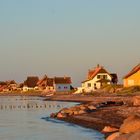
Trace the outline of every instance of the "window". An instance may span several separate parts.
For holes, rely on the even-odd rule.
[[[103,75],[103,79],[107,79],[107,75]]]
[[[89,83],[88,82],[87,87],[91,87],[91,83]]]
[[[97,75],[97,79],[100,79],[101,77],[101,75]]]
[[[96,84],[95,82],[94,87],[94,89],[97,89]]]
[[[97,75],[97,79],[107,79],[107,75]]]

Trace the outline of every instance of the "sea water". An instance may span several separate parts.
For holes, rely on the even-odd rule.
[[[97,131],[96,130],[88,129],[72,124],[57,120],[49,118],[49,116],[52,112],[56,112],[60,110],[61,108],[68,107],[75,105],[76,103],[61,102],[53,101],[43,101],[43,98],[39,97],[32,97],[10,96],[6,97],[2,96],[1,98],[0,96],[0,140],[104,140],[103,135]]]

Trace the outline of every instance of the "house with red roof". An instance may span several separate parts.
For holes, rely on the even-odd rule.
[[[97,65],[97,67],[95,67],[95,68],[88,71],[87,79],[82,82],[82,89],[81,87],[82,91],[80,92],[91,92],[101,88],[104,84],[111,84],[112,80],[112,76],[103,66]]]
[[[140,63],[132,69],[128,74],[123,77],[123,83],[124,87],[136,86],[140,86]]]

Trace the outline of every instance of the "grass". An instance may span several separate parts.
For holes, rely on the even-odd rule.
[[[123,88],[120,92],[117,93],[121,94],[130,94],[138,92],[140,92],[140,86],[130,86],[132,87],[127,87]]]

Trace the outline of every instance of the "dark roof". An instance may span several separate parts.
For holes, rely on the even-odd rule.
[[[47,81],[47,86],[53,86],[53,83],[54,79],[52,78],[48,78]]]
[[[118,81],[118,77],[116,73],[111,73],[113,74],[109,74],[113,77],[112,78],[111,82],[113,83],[117,83]]]
[[[7,83],[3,81],[0,81],[0,85],[7,85]]]
[[[25,83],[20,83],[18,86],[18,88],[23,88],[24,84]]]
[[[132,69],[127,75],[123,77],[124,79],[129,77],[130,76],[134,74],[138,71],[140,70],[140,63]]]
[[[18,84],[13,80],[12,80],[8,82],[10,83],[8,84]]]
[[[39,81],[39,78],[36,76],[29,76],[28,78],[27,76],[27,80],[24,82],[24,86],[25,85],[28,87],[35,87],[36,86],[38,81]]]
[[[112,79],[118,79],[118,77],[116,73],[113,73],[109,75],[113,76],[112,77]]]
[[[54,83],[57,84],[71,84],[72,82],[71,81],[71,77],[54,77]]]
[[[117,78],[117,74],[115,73],[113,73],[109,74],[113,77],[111,78],[115,77],[113,78]]]

